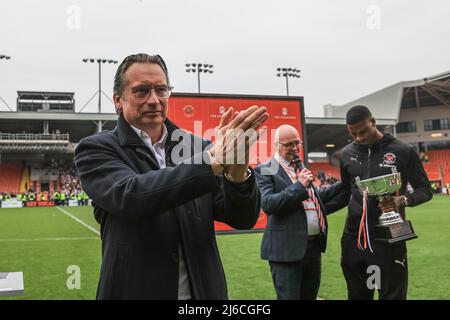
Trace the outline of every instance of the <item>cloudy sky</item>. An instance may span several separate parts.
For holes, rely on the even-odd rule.
[[[340,105],[399,81],[417,79],[450,70],[450,1],[446,0],[338,0],[317,0],[313,1],[293,0],[150,0],[5,0],[0,3],[0,53],[12,56],[10,61],[0,60],[0,96],[15,110],[17,90],[67,91],[75,92],[76,109],[80,110],[98,88],[98,69],[96,64],[83,64],[82,57],[101,57],[121,60],[130,53],[159,53],[167,62],[172,82],[177,92],[197,92],[196,75],[185,73],[185,62],[200,62],[214,64],[214,73],[202,77],[202,92],[269,95],[286,95],[285,79],[276,77],[276,68],[280,66],[301,68],[301,78],[290,80],[290,95],[305,96],[306,115],[311,116],[322,116],[324,103]],[[117,65],[104,65],[102,86],[107,95],[112,95],[112,79]],[[114,112],[113,104],[104,100],[103,112]],[[95,112],[97,107],[95,99],[83,111]],[[7,110],[0,100],[0,110]]]

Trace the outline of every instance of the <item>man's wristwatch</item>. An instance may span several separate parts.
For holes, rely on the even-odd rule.
[[[241,183],[249,179],[252,174],[251,170],[249,169],[247,169],[247,176],[244,180],[240,181],[239,182],[234,180],[227,172],[224,172],[224,174],[225,178],[231,182],[236,183]]]

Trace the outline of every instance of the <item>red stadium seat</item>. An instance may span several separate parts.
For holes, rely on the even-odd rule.
[[[424,163],[424,168],[428,175],[429,179],[435,181],[440,180],[444,183],[450,183],[450,150],[432,150],[427,152],[428,158],[429,158],[429,162]]]
[[[441,179],[439,163],[437,162],[431,162],[431,161],[427,163],[423,163],[423,166],[428,176],[429,180],[436,181],[434,180],[439,180]]]
[[[0,192],[7,192],[16,194],[20,192],[20,186],[22,171],[22,165],[15,163],[7,163],[3,164],[0,164]]]

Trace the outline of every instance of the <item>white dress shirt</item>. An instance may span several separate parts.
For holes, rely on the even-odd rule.
[[[156,143],[152,144],[150,136],[145,132],[131,125],[133,129],[138,135],[147,147],[151,150],[155,157],[161,169],[166,168],[165,158],[165,154],[164,145],[168,135],[167,128],[163,123],[163,133],[160,139]],[[178,295],[178,299],[181,300],[191,299],[191,295],[190,288],[189,279],[180,243],[178,245],[179,261],[179,272]]]
[[[164,145],[168,135],[166,126],[163,123],[163,132],[161,138],[154,144],[153,145],[150,137],[146,132],[131,125],[133,129],[138,135],[147,147],[151,150],[155,157],[161,169],[166,167],[165,162],[165,154]]]
[[[306,213],[308,229],[308,236],[317,235],[320,233],[320,228],[318,216],[316,208],[313,201],[309,198],[303,201],[302,204]],[[286,171],[286,167],[290,172],[286,172],[291,179],[297,176],[294,168],[290,162],[285,159],[277,152],[274,155],[275,160],[283,164],[282,168]],[[297,180],[292,180],[293,183],[297,182]]]

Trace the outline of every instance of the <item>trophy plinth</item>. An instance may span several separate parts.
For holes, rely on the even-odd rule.
[[[380,242],[392,244],[393,243],[414,239],[418,237],[415,233],[413,229],[410,221],[406,220],[401,220],[403,221],[388,225],[382,225],[380,224],[375,227],[374,238],[376,242]]]
[[[374,234],[374,238],[376,242],[388,243],[390,244],[417,238],[410,221],[402,219],[399,213],[392,211],[388,212],[383,212],[379,218],[379,224],[375,227]],[[365,192],[366,195],[376,197],[381,201],[392,196],[390,195],[401,188],[401,177],[394,167],[392,170],[392,174],[385,175],[364,180],[360,180],[359,176],[356,179],[356,184],[363,195]]]

